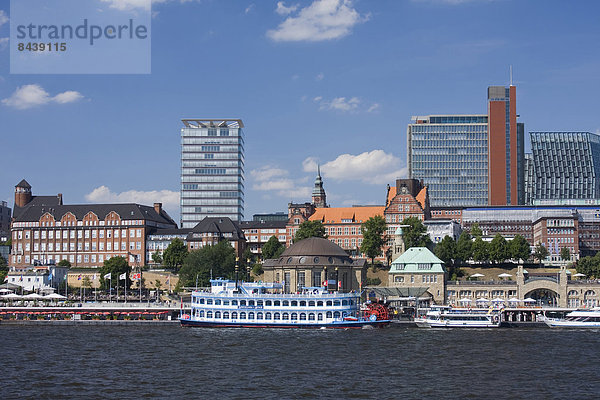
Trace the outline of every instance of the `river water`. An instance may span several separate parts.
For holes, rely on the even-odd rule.
[[[587,330],[517,329],[443,330],[391,327],[386,329],[354,330],[204,329],[192,329],[175,326],[68,326],[0,325],[1,358],[0,395],[1,399],[24,398],[113,398],[284,399],[288,398],[473,399],[489,398],[498,399],[531,398],[541,399],[594,398],[600,394],[600,332]]]

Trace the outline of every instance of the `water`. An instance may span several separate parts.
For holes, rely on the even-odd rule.
[[[388,399],[453,399],[572,398],[595,397],[600,391],[597,369],[600,364],[600,331],[583,330],[523,329],[440,330],[390,327],[386,329],[360,330],[196,329],[186,329],[175,326],[0,326],[0,340],[2,344],[0,398],[161,398],[190,397],[204,399],[369,398]]]

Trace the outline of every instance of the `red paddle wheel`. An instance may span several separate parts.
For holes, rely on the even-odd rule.
[[[379,303],[366,303],[366,308],[363,312],[365,319],[370,319],[373,314],[376,318],[376,320],[389,320],[390,318],[389,312],[388,308],[384,305]]]

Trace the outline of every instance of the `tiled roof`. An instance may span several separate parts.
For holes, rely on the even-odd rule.
[[[163,209],[159,215],[153,207],[136,204],[93,204],[71,205],[55,205],[51,204],[37,205],[28,205],[22,209],[21,214],[15,217],[15,222],[32,222],[39,221],[40,217],[46,213],[53,215],[54,219],[60,221],[65,214],[70,213],[74,214],[77,220],[82,220],[84,216],[90,212],[94,213],[100,220],[104,220],[109,213],[113,211],[117,213],[122,220],[149,220],[165,224],[177,225]],[[51,197],[49,196],[35,196],[38,197]]]
[[[357,207],[322,208],[317,208],[314,214],[308,219],[312,221],[320,221],[323,223],[342,223],[342,220],[351,220],[358,223],[363,223],[370,218],[378,215],[383,216],[385,207],[383,206],[361,206]]]
[[[387,202],[386,204],[390,204],[391,202],[397,194],[397,188],[395,187],[390,187],[390,190],[388,191]]]
[[[417,194],[416,199],[420,204],[423,210],[425,210],[426,206],[425,201],[426,203],[427,193],[427,188],[426,186]]]
[[[54,207],[62,205],[62,198],[59,196],[32,196],[32,200],[23,207],[19,207],[15,204],[13,211],[13,217],[16,219],[20,217],[22,213],[30,207]]]
[[[193,228],[188,236],[188,240],[192,240],[194,233],[207,233],[218,234],[231,233],[234,235],[228,240],[238,240],[244,238],[243,232],[237,223],[226,217],[206,217]]]
[[[23,179],[14,187],[17,187],[31,189],[31,185],[24,179]]]

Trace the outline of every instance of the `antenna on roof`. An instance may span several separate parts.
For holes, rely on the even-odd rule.
[[[513,86],[513,72],[512,65],[510,65],[509,69],[510,73],[509,71],[510,77],[510,86]]]

